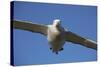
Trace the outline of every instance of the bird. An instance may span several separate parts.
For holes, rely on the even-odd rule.
[[[50,48],[50,51],[51,49],[53,53],[58,54],[58,52],[64,50],[63,45],[64,47],[65,42],[70,42],[74,44],[81,45],[85,47],[90,48],[96,50],[97,50],[97,43],[94,41],[90,39],[85,38],[77,34],[72,32],[67,29],[65,29],[65,28],[61,26],[61,20],[59,19],[54,19],[52,24],[48,24],[48,25],[33,23],[28,21],[14,20],[10,21],[14,24],[12,24],[14,29],[19,29],[29,31],[35,33],[39,33],[47,37],[47,39],[50,45],[49,44]]]

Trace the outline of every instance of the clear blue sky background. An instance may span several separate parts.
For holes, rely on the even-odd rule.
[[[71,5],[47,4],[40,3],[28,2],[18,2],[18,1],[14,3],[14,19],[17,20],[30,21],[34,23],[43,24],[52,24],[52,21],[55,19],[61,19],[62,23],[61,23],[64,28],[66,28],[71,31],[81,36],[92,39],[96,41],[97,33],[96,26],[97,28],[97,7],[95,6],[89,6],[75,5]],[[19,65],[40,64],[59,63],[64,63],[68,62],[69,63],[74,62],[89,61],[93,61],[97,60],[97,54],[95,50],[84,47],[80,45],[67,42],[66,42],[64,46],[64,50],[62,51],[57,55],[53,53],[52,52],[49,48],[49,44],[45,36],[44,36],[40,34],[34,33],[27,31],[22,30],[14,29],[14,63],[15,65]]]

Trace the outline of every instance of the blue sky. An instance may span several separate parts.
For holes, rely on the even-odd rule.
[[[21,2],[17,1],[15,2],[14,3],[14,20],[30,21],[34,23],[43,24],[52,24],[52,21],[55,19],[61,19],[62,23],[61,23],[64,28],[66,28],[71,31],[77,34],[86,38],[89,38],[96,41],[97,39],[97,29],[96,31],[97,23],[97,7],[95,6],[90,6],[74,5],[70,5],[54,4],[50,4],[44,3],[46,4],[41,3],[27,2]],[[14,30],[14,65],[26,65],[43,64],[60,63],[68,63],[86,61],[95,61],[97,58],[97,52],[95,50],[84,47],[80,45],[67,42],[66,42],[64,46],[64,50],[62,51],[57,55],[50,50],[49,44],[46,37],[40,34],[34,33],[27,31],[15,29]]]

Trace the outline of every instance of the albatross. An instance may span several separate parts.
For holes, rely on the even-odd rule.
[[[14,20],[12,21],[13,23],[13,28],[18,29],[29,31],[35,33],[39,33],[47,37],[47,39],[50,44],[50,50],[53,50],[51,51],[57,54],[58,54],[58,52],[63,50],[64,43],[67,41],[68,42],[70,42],[78,45],[82,45],[82,46],[96,50],[97,50],[97,43],[94,41],[90,39],[85,38],[72,32],[67,29],[63,28],[61,25],[61,20],[59,19],[55,19],[54,21],[53,19],[53,24],[49,25],[45,25],[41,24],[32,23],[25,21]]]

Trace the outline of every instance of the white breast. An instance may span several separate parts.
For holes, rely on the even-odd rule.
[[[57,31],[59,30],[55,27],[51,25],[49,25],[48,29],[48,33],[47,37],[49,44],[50,42],[50,47],[52,48],[54,52],[58,52],[63,46],[65,42],[64,35],[63,36],[62,31]]]
[[[60,34],[60,31],[57,30],[56,27],[55,27],[51,25],[49,25],[48,29],[48,33],[47,37],[48,41],[53,41],[54,40],[56,36]]]

